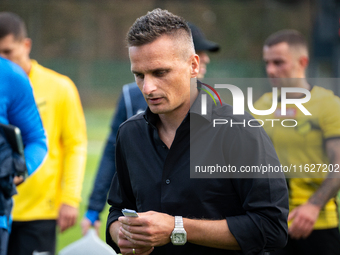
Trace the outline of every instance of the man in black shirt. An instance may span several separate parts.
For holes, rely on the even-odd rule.
[[[238,125],[229,128],[221,125],[213,129],[213,119],[223,117],[227,120],[237,122],[248,121],[253,118],[248,114],[236,117],[232,115],[232,107],[228,105],[215,106],[211,100],[207,100],[207,115],[200,115],[201,99],[196,82],[192,82],[198,74],[199,58],[195,53],[190,30],[183,19],[166,11],[157,9],[136,20],[130,29],[127,38],[131,63],[131,69],[148,105],[146,112],[131,118],[121,125],[117,135],[116,152],[116,162],[117,170],[109,194],[110,211],[107,224],[107,243],[123,254],[262,254],[266,251],[276,249],[285,245],[287,237],[288,198],[287,189],[282,173],[272,178],[265,174],[260,178],[244,178],[236,173],[227,174],[224,178],[204,178],[191,178],[190,170],[207,163],[223,166],[230,165],[238,169],[245,166],[257,166],[264,165],[279,166],[279,162],[270,140],[262,128]],[[121,217],[123,208],[138,210],[139,217]]]

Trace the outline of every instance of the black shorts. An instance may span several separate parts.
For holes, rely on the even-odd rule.
[[[338,228],[332,228],[334,229],[313,230],[310,236],[305,239],[301,239],[297,240],[289,237],[286,247],[281,250],[274,252],[269,253],[272,255],[340,255],[340,234]]]
[[[19,221],[13,221],[11,233],[9,238],[8,251],[8,255],[32,255],[33,251],[44,252],[50,252],[51,255],[55,255],[56,239],[56,220],[39,220],[35,221],[29,221],[25,222]]]

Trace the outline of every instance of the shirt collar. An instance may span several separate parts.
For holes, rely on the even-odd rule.
[[[35,60],[33,59],[29,60],[31,61],[31,67],[30,71],[28,75],[31,80],[32,78],[35,74],[36,70],[37,65],[38,67],[38,62]]]
[[[157,121],[159,120],[159,118],[158,114],[154,114],[153,111],[152,113],[149,107],[148,106],[143,115],[143,116],[147,124],[152,124],[150,125],[154,127],[155,129],[157,125]]]

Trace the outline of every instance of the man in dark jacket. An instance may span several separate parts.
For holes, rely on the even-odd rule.
[[[111,131],[107,140],[92,192],[89,201],[88,209],[81,224],[83,233],[85,235],[92,224],[99,233],[100,220],[99,215],[104,208],[107,199],[107,195],[113,176],[116,171],[115,166],[115,149],[116,137],[119,126],[130,117],[145,110],[147,106],[147,104],[140,90],[135,82],[123,86],[122,93],[116,107],[116,111],[111,124]],[[207,71],[207,65],[210,63],[210,59],[207,53],[214,53],[219,51],[220,47],[217,43],[207,40],[202,31],[196,26],[190,23],[189,24],[192,34],[195,50],[200,58],[200,61],[198,78],[204,78]]]
[[[242,174],[245,166],[251,168],[264,166],[279,169],[280,164],[271,141],[262,127],[241,126],[240,123],[248,123],[253,118],[250,114],[234,115],[232,106],[221,103],[217,105],[196,80],[199,70],[199,58],[194,49],[191,31],[183,19],[165,10],[156,9],[137,19],[128,32],[127,39],[132,73],[149,106],[144,113],[137,114],[122,124],[118,130],[116,146],[116,172],[110,189],[108,202],[111,206],[107,223],[106,240],[116,251],[120,250],[121,254],[196,254],[261,254],[285,246],[287,237],[288,196],[286,183],[282,172],[270,177],[269,171],[257,176]],[[204,165],[206,169],[217,169],[222,175],[220,179],[203,169],[197,178],[191,175]],[[239,125],[213,127],[213,122],[222,117]],[[124,208],[138,211],[138,217],[123,216]],[[229,166],[237,170],[227,173]]]

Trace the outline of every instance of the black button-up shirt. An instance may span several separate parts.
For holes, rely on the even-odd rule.
[[[122,208],[134,209],[139,212],[145,212],[150,210],[196,219],[226,219],[230,230],[240,245],[242,251],[236,251],[217,249],[193,244],[189,242],[182,246],[175,246],[170,243],[164,246],[155,248],[152,254],[193,254],[198,255],[217,254],[262,254],[266,250],[271,250],[284,246],[287,239],[288,195],[286,184],[283,175],[279,178],[249,178],[190,178],[190,164],[195,164],[195,157],[190,158],[190,148],[200,148],[199,139],[190,140],[190,136],[195,137],[201,137],[207,148],[213,145],[221,146],[218,151],[222,154],[224,164],[241,165],[279,164],[274,148],[266,134],[262,128],[252,128],[239,125],[229,128],[222,124],[216,129],[212,129],[212,119],[221,117],[221,112],[226,119],[237,121],[253,119],[248,113],[238,117],[232,116],[232,107],[228,105],[216,106],[208,99],[208,116],[200,116],[200,94],[188,114],[178,128],[173,142],[169,150],[160,138],[156,126],[159,117],[148,109],[144,113],[134,116],[121,125],[117,135],[116,154],[116,162],[117,170],[110,189],[108,201],[111,206],[107,224],[107,242],[118,251],[117,246],[113,243],[108,230],[110,225],[120,217]],[[216,157],[216,150],[202,150],[202,158]],[[190,127],[191,120],[195,120],[195,127]],[[204,130],[201,135],[197,130]]]

